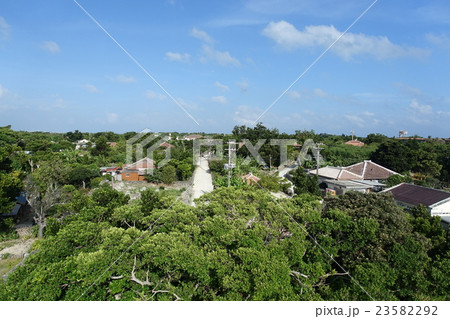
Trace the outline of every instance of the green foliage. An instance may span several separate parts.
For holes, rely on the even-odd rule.
[[[397,174],[391,175],[386,181],[386,186],[388,187],[392,187],[399,184],[404,183],[410,183],[413,181],[409,173],[408,173],[401,175]]]
[[[339,144],[338,145],[328,146],[322,150],[321,154],[326,161],[330,166],[337,166],[342,167],[349,166],[356,163],[361,162],[370,158],[372,154],[375,150],[375,146],[368,146],[356,147],[351,145]]]
[[[271,192],[286,191],[288,187],[289,188],[290,184],[286,182],[283,178],[279,177],[275,174],[273,175],[262,175],[260,181],[258,182],[261,187],[268,190],[273,191]]]
[[[396,207],[390,195],[348,193],[340,197],[327,198],[323,211],[315,196],[307,193],[277,203],[267,192],[250,187],[232,188],[219,188],[196,200],[197,207],[190,207],[161,195],[152,189],[143,190],[140,200],[129,203],[123,200],[110,207],[111,198],[120,195],[108,188],[94,192],[92,200],[82,200],[81,210],[61,222],[51,219],[45,238],[37,242],[35,254],[29,257],[24,265],[12,273],[0,290],[0,300],[80,300],[367,300],[368,296],[333,261],[316,243],[329,253],[377,300],[422,300],[447,299],[448,249],[442,254],[445,242],[434,220],[430,225],[422,221],[426,216],[422,209],[410,216]],[[434,249],[433,262],[430,258],[430,249]],[[111,208],[113,213],[104,215]]]
[[[161,170],[161,181],[165,184],[169,184],[167,185],[173,184],[176,180],[176,168],[170,165],[165,165]]]
[[[226,173],[226,169],[225,171],[224,166],[227,162],[227,160],[223,159],[221,160],[215,160],[209,161],[209,167],[211,172],[215,175],[225,175]]]
[[[68,182],[74,185],[81,186],[85,187],[87,182],[89,186],[90,180],[95,177],[100,177],[100,169],[94,165],[85,165],[76,163],[78,164],[72,164],[68,170]]]
[[[18,235],[14,228],[15,224],[14,220],[11,218],[0,218],[0,241],[6,240],[9,239],[13,239],[18,238]]]
[[[292,181],[294,185],[294,190],[296,194],[309,193],[319,196],[321,195],[321,192],[318,183],[317,177],[309,175],[305,173],[303,167],[299,167],[292,172]]]
[[[107,143],[107,140],[105,136],[100,136],[102,137],[98,138],[96,142],[94,147],[91,150],[92,155],[95,156],[101,156],[99,155],[107,156],[109,152],[110,147],[109,146]]]

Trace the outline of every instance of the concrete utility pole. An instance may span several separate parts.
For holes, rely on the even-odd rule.
[[[234,141],[229,141],[227,142],[228,146],[228,150],[227,148],[228,154],[228,164],[227,168],[228,172],[228,188],[230,185],[231,173],[232,165],[231,161],[232,157],[232,152],[236,152],[235,144],[239,144]]]
[[[319,146],[325,144],[319,143],[314,147],[313,148],[316,153],[315,152],[316,162],[316,176],[318,179],[318,173],[320,161],[320,151],[324,149]]]

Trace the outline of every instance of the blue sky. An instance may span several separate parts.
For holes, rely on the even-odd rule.
[[[1,0],[0,5],[0,126],[11,124],[14,129],[66,132],[76,129],[93,132],[111,130],[116,132],[139,131],[148,128],[154,131],[205,132],[230,132],[235,125],[251,126],[258,118],[357,17],[372,4],[374,0],[252,0],[230,1],[166,0],[157,1],[77,0],[149,74],[147,74],[71,0]],[[379,0],[309,71],[259,119],[264,125],[287,132],[303,129],[336,134],[349,134],[353,128],[359,137],[376,132],[392,136],[405,129],[411,135],[450,137],[450,93],[448,76],[450,63],[450,2],[443,0]],[[164,89],[157,85],[148,75],[152,76]]]

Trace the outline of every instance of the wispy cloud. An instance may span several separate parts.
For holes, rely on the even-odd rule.
[[[410,56],[411,57],[420,58],[428,55],[430,52],[419,48],[402,46],[394,44],[385,36],[374,36],[361,33],[357,34],[348,32],[332,47],[331,51],[345,60],[350,60],[356,56],[371,56],[380,60],[397,58]],[[333,26],[319,25],[306,26],[303,30],[299,30],[293,25],[285,21],[278,22],[270,22],[262,32],[263,35],[271,39],[281,48],[287,50],[294,50],[302,48],[327,47],[343,33]]]
[[[0,16],[0,37],[1,39],[6,40],[9,38],[10,30],[10,26],[9,26],[4,18]]]
[[[105,117],[106,121],[111,124],[117,123],[119,119],[119,115],[116,113],[114,113],[106,112]]]
[[[227,98],[224,96],[215,96],[211,98],[211,101],[214,103],[222,104],[226,104],[227,102]]]
[[[171,52],[167,52],[165,55],[166,59],[171,61],[182,62],[189,62],[190,60],[190,55],[186,53],[184,54]]]
[[[246,92],[247,92],[249,87],[249,83],[248,80],[244,79],[245,80],[241,80],[241,81],[236,83],[236,85],[240,88],[241,92],[245,93]]]
[[[444,34],[437,35],[429,33],[429,34],[426,35],[426,40],[432,44],[438,47],[442,48],[446,50],[450,50],[450,38],[448,37]]]
[[[215,86],[222,90],[223,91],[228,91],[230,90],[228,86],[217,81],[215,82]]]
[[[244,105],[238,106],[233,116],[233,120],[236,124],[241,125],[253,126],[255,114],[259,114],[262,110],[261,108]]]
[[[0,83],[0,99],[5,96],[6,96],[6,95],[8,91],[6,88],[4,88]]]
[[[94,93],[99,93],[99,91],[97,87],[91,84],[85,84],[83,87],[84,89],[90,93],[96,94]]]
[[[239,66],[240,64],[239,60],[231,56],[231,54],[227,51],[219,51],[215,49],[212,46],[204,44],[202,48],[203,54],[204,52],[204,58],[203,56],[202,61],[212,60],[216,61],[220,65],[224,66],[228,65]]]
[[[315,96],[321,98],[327,98],[328,96],[328,94],[323,90],[319,88],[317,88],[313,90],[314,97]]]
[[[432,115],[433,113],[433,109],[431,105],[424,104],[420,104],[416,98],[412,99],[410,104],[409,107],[413,110],[418,112],[423,115]]]
[[[194,27],[191,31],[190,35],[204,42],[202,46],[202,54],[203,54],[200,58],[200,62],[214,61],[223,66],[232,65],[237,66],[241,65],[240,64],[239,60],[231,55],[228,51],[222,51],[216,50],[212,44],[214,41],[206,32],[198,29]]]
[[[119,75],[118,75],[114,77],[108,77],[108,79],[114,82],[123,83],[132,83],[136,82],[135,78],[131,76]]]
[[[165,95],[157,93],[153,91],[149,90],[147,90],[145,94],[146,98],[150,100],[165,100],[167,97]]]
[[[213,39],[204,31],[198,29],[194,27],[190,32],[190,34],[191,36],[201,40],[202,41],[206,43],[213,43]]]
[[[301,94],[297,91],[288,91],[286,94],[289,98],[297,100],[301,98]]]
[[[56,42],[52,41],[44,41],[40,46],[40,48],[51,53],[55,54],[60,52],[61,51],[59,46]]]
[[[364,127],[366,124],[365,120],[359,116],[358,115],[350,114],[346,114],[345,117],[348,121],[360,127]]]

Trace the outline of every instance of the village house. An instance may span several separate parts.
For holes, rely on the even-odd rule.
[[[439,216],[447,228],[450,223],[450,192],[443,191],[416,185],[405,183],[400,184],[384,190],[384,192],[390,192],[399,206],[410,208],[416,207],[417,205],[421,204],[427,208],[431,216]]]
[[[171,144],[166,142],[164,142],[160,144],[160,147],[171,148],[172,148],[175,146]]]
[[[83,140],[79,140],[74,144],[76,144],[75,149],[77,150],[81,149],[86,148],[89,146],[90,141],[86,139],[81,139]],[[95,146],[95,144],[91,145],[94,146]]]
[[[358,139],[353,139],[351,140],[346,142],[345,144],[348,145],[357,146],[361,147],[365,145],[366,144],[362,142],[357,140]]]
[[[365,193],[381,191],[385,186],[384,181],[392,175],[399,174],[378,164],[366,159],[365,161],[345,167],[329,167],[329,166],[321,168],[317,171],[316,169],[308,171],[308,174],[313,175],[317,175],[319,183],[325,186],[327,193],[339,195],[349,191],[356,191]]]
[[[122,167],[112,166],[110,167],[100,167],[100,171],[101,175],[105,175],[108,174],[112,176],[114,176],[118,174],[120,174],[121,168]]]
[[[124,166],[120,174],[117,179],[127,181],[145,181],[145,175],[150,174],[155,167],[155,161],[146,157],[134,163],[130,164]]]
[[[246,182],[247,185],[250,185],[258,183],[260,179],[256,176],[255,176],[251,173],[248,174],[243,176],[242,177],[242,181]]]
[[[189,140],[187,141],[198,139],[203,138],[203,135],[195,134],[190,134],[192,135],[188,135],[184,137],[184,140]]]

